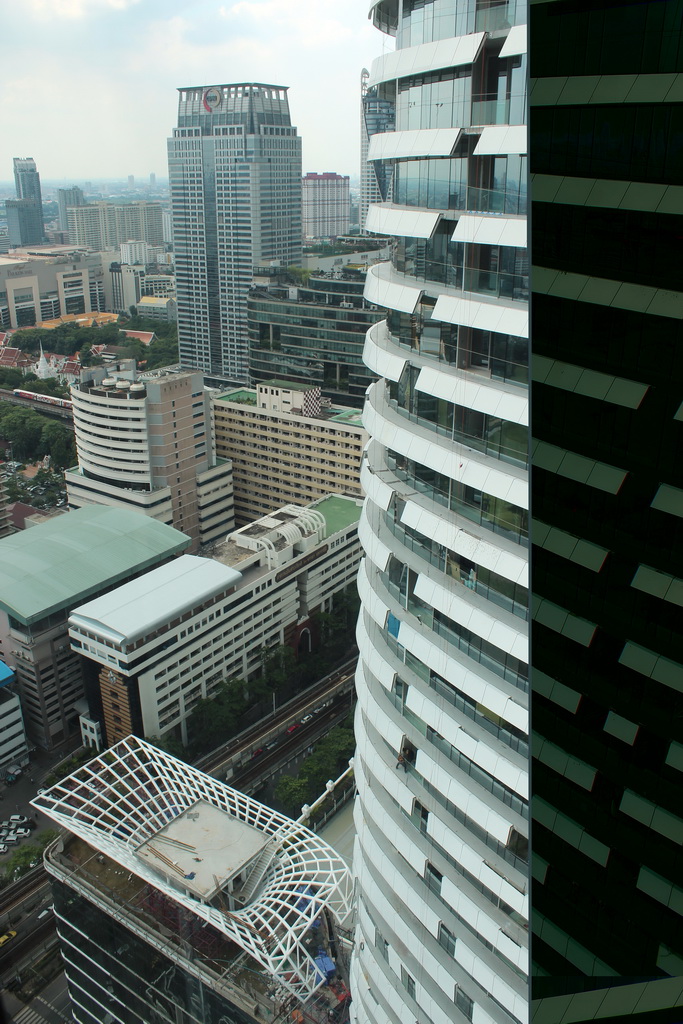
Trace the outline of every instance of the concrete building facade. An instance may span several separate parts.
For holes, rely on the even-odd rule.
[[[0,256],[0,326],[13,328],[30,327],[42,321],[69,314],[100,312],[107,308],[107,269],[113,254],[89,253],[74,251],[58,252],[54,254],[36,255],[14,255]]]
[[[389,309],[387,319],[368,330],[364,359],[383,378],[369,388],[362,420],[371,437],[361,477],[367,497],[360,529],[365,558],[360,567],[355,774],[358,790],[354,816],[357,830],[353,867],[358,895],[358,925],[352,969],[352,1018],[360,1024],[392,1024],[428,1020],[433,1024],[522,1024],[527,1020],[529,887],[528,598],[528,270],[526,261],[525,184],[526,11],[523,4],[407,3],[379,0],[370,9],[375,25],[396,38],[396,48],[374,61],[366,84],[395,105],[395,130],[371,136],[368,160],[386,160],[393,173],[392,201],[370,205],[365,228],[394,236],[391,261],[369,268],[364,296]],[[482,185],[499,189],[495,214]]]
[[[11,769],[25,767],[29,760],[29,752],[20,699],[14,691],[16,684],[15,673],[0,661],[0,779],[7,779],[8,775],[16,774]]]
[[[132,380],[133,374],[102,378],[106,369],[71,387],[78,465],[65,473],[70,508],[101,504],[134,509],[185,532],[192,538],[192,551],[225,536],[234,524],[231,464],[216,455],[212,434],[209,399],[200,374],[157,369]]]
[[[262,672],[262,649],[287,643],[296,647],[303,632],[311,633],[311,615],[330,609],[334,594],[353,583],[361,553],[357,535],[360,502],[335,495],[306,507],[288,505],[231,534],[226,541],[215,546],[211,559],[187,555],[72,611],[69,623],[72,650],[84,656],[86,675],[98,684],[99,698],[89,717],[99,717],[107,746],[132,733],[144,737],[170,735],[188,743],[187,719],[197,701],[212,696],[221,680],[240,677],[246,681]]]
[[[0,540],[0,657],[14,671],[27,733],[32,743],[49,750],[79,733],[79,703],[84,697],[84,681],[80,659],[70,650],[67,619],[72,609],[86,600],[167,560],[187,548],[191,539],[167,526],[131,511],[93,506],[51,518],[31,528]]]
[[[161,202],[148,200],[137,200],[127,204],[117,204],[106,201],[99,201],[66,209],[70,244],[84,247],[93,251],[100,251],[113,249],[130,240],[142,240],[154,246],[164,246],[163,229],[163,210]]]
[[[360,467],[363,449],[369,437],[361,424],[360,413],[354,409],[322,404],[319,388],[302,386],[286,381],[272,380],[252,389],[244,388],[212,396],[212,407],[217,455],[232,462],[236,521],[243,524],[284,503],[308,504],[332,492],[361,496]]]
[[[73,186],[69,188],[57,190],[57,198],[59,215],[59,225],[60,231],[68,233],[68,208],[81,207],[86,205],[85,197],[82,189],[76,186]]]
[[[336,237],[347,233],[350,225],[350,198],[349,175],[343,176],[333,172],[325,172],[321,174],[310,172],[302,178],[302,203],[303,233],[305,238],[325,238]]]
[[[179,89],[178,124],[168,142],[169,167],[178,309],[178,333],[181,364],[234,381],[248,381],[248,340],[246,330],[246,301],[254,267],[276,262],[283,266],[300,265],[302,250],[301,192],[301,141],[291,122],[286,87],[246,83]]]

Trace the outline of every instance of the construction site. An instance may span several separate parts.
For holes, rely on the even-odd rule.
[[[300,822],[295,822],[141,740],[129,737],[36,798],[33,804],[67,830],[49,849],[45,864],[52,880],[56,921],[76,1019],[88,1024],[95,1018],[210,1023],[214,1022],[285,1021],[345,1024],[349,1017],[348,956],[350,951],[352,886],[347,866],[337,853]]]

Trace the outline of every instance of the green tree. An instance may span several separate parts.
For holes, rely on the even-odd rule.
[[[56,422],[51,421],[46,423],[42,430],[38,450],[39,456],[50,455],[54,467],[62,470],[76,464],[77,457],[73,432],[66,427]]]
[[[4,413],[0,412],[0,435],[6,440],[12,443],[15,457],[21,461],[32,458],[39,445],[44,423],[43,419],[32,410],[12,407]]]
[[[275,788],[274,795],[277,802],[286,814],[295,818],[300,815],[302,806],[311,801],[309,781],[303,778],[282,775]]]

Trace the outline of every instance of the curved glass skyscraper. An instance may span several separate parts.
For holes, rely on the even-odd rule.
[[[375,0],[370,10],[376,26],[396,38],[396,48],[374,62],[367,85],[395,105],[395,130],[372,135],[368,157],[393,169],[392,202],[371,205],[365,228],[393,236],[392,259],[369,270],[365,298],[388,309],[388,317],[368,330],[364,360],[382,379],[368,389],[363,421],[371,436],[362,477],[367,499],[360,532],[366,555],[360,573],[357,782],[355,871],[358,890],[358,920],[352,976],[355,1020],[364,1024],[443,1024],[471,1020],[476,1024],[524,1022],[527,1008],[528,774],[527,408],[526,107],[526,12],[524,4],[467,0]]]

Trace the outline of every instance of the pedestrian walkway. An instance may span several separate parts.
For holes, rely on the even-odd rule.
[[[351,865],[355,835],[355,827],[353,819],[354,800],[352,798],[324,827],[319,834],[345,861],[350,869]]]

